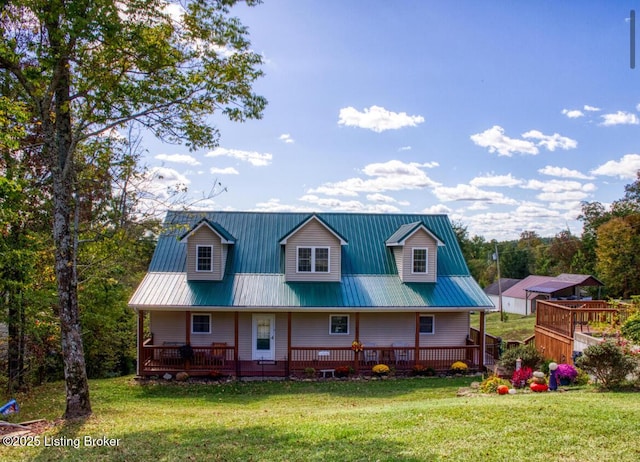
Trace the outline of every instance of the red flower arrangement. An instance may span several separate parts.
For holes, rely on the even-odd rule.
[[[532,378],[533,374],[532,368],[525,366],[518,370],[514,371],[513,376],[512,374],[511,382],[514,388],[523,388],[527,385],[527,381]]]

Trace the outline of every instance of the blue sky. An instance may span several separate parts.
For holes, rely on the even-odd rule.
[[[625,185],[633,182],[640,163],[640,68],[630,68],[630,9],[640,10],[640,1],[551,1],[519,2],[335,0],[267,0],[256,8],[238,7],[232,11],[249,27],[253,50],[263,55],[265,75],[254,88],[270,102],[261,120],[239,124],[213,118],[222,136],[217,150],[189,152],[187,148],[145,140],[148,150],[143,162],[167,181],[185,182],[193,198],[206,196],[217,179],[228,191],[197,204],[197,208],[220,210],[378,212],[387,213],[445,213],[468,228],[470,234],[492,239],[516,239],[525,229],[548,237],[568,228],[579,236],[582,224],[577,219],[581,201],[597,201],[607,204],[623,196]]]

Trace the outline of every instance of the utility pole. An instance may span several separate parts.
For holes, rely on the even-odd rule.
[[[498,287],[499,293],[498,304],[500,315],[500,321],[504,323],[504,319],[502,303],[501,277],[500,271],[499,256],[497,242],[495,244],[495,249],[494,258],[496,262],[497,268],[497,273]]]

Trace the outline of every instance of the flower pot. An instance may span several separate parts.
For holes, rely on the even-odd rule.
[[[571,380],[567,378],[560,378],[559,380],[559,384],[563,386],[567,386],[571,384]]]

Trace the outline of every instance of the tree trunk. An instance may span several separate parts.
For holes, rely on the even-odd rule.
[[[53,184],[53,233],[55,248],[55,271],[57,280],[61,334],[61,341],[66,387],[66,405],[65,418],[74,418],[87,416],[91,414],[89,391],[80,325],[77,292],[77,283],[73,240],[74,234],[71,226],[73,181],[73,156],[72,127],[70,100],[71,79],[69,72],[69,60],[65,57],[60,57],[56,71],[58,77],[54,101],[55,117],[45,146],[46,158],[51,168]]]

